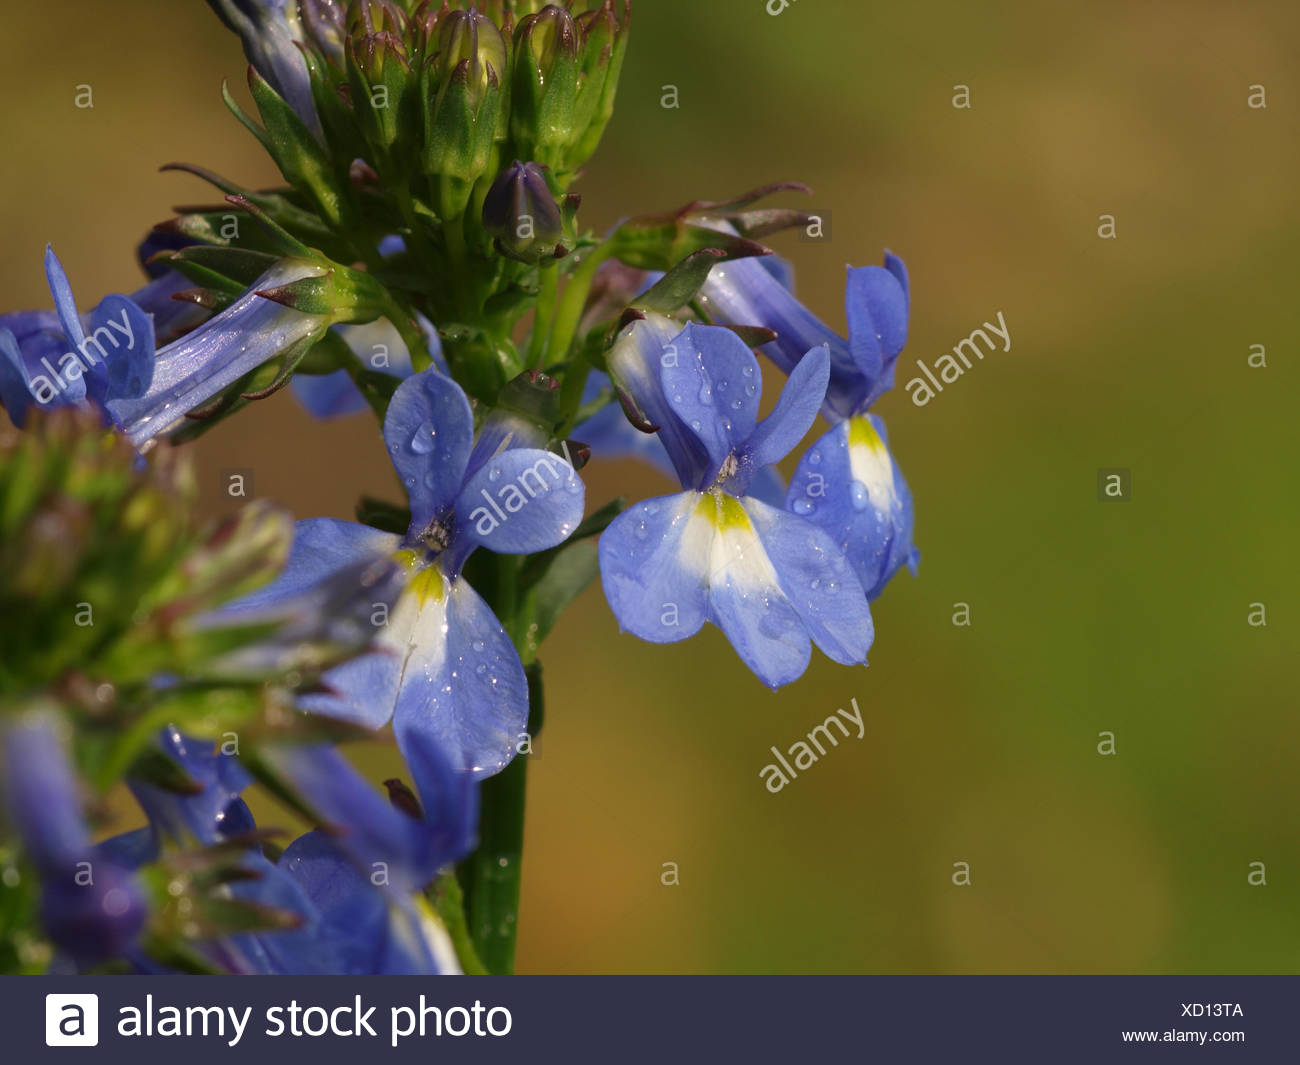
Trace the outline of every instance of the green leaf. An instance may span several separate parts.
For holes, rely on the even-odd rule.
[[[724,258],[725,252],[716,248],[705,248],[689,255],[670,270],[653,286],[631,304],[635,308],[670,315],[693,300],[706,281],[713,266]]]

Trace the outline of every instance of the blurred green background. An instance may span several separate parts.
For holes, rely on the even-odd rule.
[[[842,328],[843,266],[878,262],[886,245],[906,258],[912,274],[912,326],[896,389],[877,406],[916,498],[921,577],[899,576],[875,608],[877,635],[869,670],[844,670],[817,656],[804,680],[773,695],[744,669],[716,630],[671,648],[621,638],[596,588],[582,598],[545,647],[550,712],[532,767],[519,969],[548,972],[1296,972],[1300,950],[1296,693],[1296,336],[1300,336],[1297,69],[1300,10],[1288,3],[863,3],[856,0],[798,0],[774,18],[759,0],[639,0],[618,117],[579,187],[588,226],[786,178],[806,181],[833,223],[829,242],[775,241],[796,266],[800,296],[830,323]],[[133,243],[174,204],[210,201],[205,185],[157,166],[191,160],[253,185],[274,183],[270,165],[218,99],[223,76],[242,90],[243,56],[203,3],[53,1],[5,11],[0,215],[7,308],[48,306],[39,257],[51,240],[84,303],[137,284]],[[397,485],[367,417],[313,424],[286,392],[221,426],[197,446],[210,510],[224,509],[222,469],[252,470],[255,494],[280,499],[301,516],[349,516],[360,491],[395,495]],[[864,711],[866,738],[841,745],[774,797],[763,789],[760,768],[852,697]],[[1012,351],[992,354],[921,409],[900,385],[1000,310],[1012,331]],[[664,489],[649,472],[594,463],[587,476],[591,501]],[[1099,503],[1097,469],[1130,468],[1132,501]],[[73,107],[77,84],[92,85],[94,109]],[[1248,626],[1250,603],[1265,603],[1267,626]],[[971,885],[953,885],[954,862],[969,862]],[[1267,108],[1249,109],[1250,85],[1264,85]],[[1101,214],[1114,215],[1117,238],[1098,238]],[[1265,862],[1266,886],[1249,885],[1250,862]],[[969,86],[971,108],[952,107],[955,85]],[[1247,366],[1252,344],[1265,345],[1266,368]],[[1116,755],[1098,754],[1101,731],[1115,733]],[[953,625],[955,603],[969,603],[971,626]],[[366,753],[376,774],[389,755]],[[673,85],[681,106],[660,106]]]

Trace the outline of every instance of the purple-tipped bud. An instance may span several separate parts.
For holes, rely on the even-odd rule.
[[[496,179],[484,200],[482,218],[485,231],[493,237],[500,253],[521,262],[536,263],[555,256],[563,234],[563,225],[559,207],[548,186],[543,169],[535,163],[517,161]]]

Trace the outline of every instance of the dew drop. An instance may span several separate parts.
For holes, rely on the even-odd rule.
[[[821,461],[821,454],[816,451],[812,451],[808,458],[811,465],[818,465]]]
[[[436,433],[436,429],[431,422],[426,421],[420,425],[410,440],[410,449],[417,454],[427,454],[433,450]]]
[[[485,641],[477,640],[472,643],[473,651],[481,653],[486,649]]]
[[[489,471],[488,476],[488,480],[493,483],[498,482],[502,476],[502,472],[500,466],[493,466]]]
[[[860,481],[854,480],[850,486],[850,497],[853,508],[860,511],[866,508],[869,502],[869,493],[866,485]]]
[[[793,507],[795,513],[806,516],[812,514],[815,510],[815,505],[808,499],[801,498],[794,502]]]

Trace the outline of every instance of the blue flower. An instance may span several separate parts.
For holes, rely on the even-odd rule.
[[[599,555],[605,595],[623,630],[654,643],[676,642],[695,634],[707,620],[721,628],[743,660],[764,683],[774,688],[798,678],[808,666],[813,641],[833,660],[846,664],[864,663],[874,630],[864,593],[841,551],[824,531],[798,516],[758,500],[749,491],[757,471],[785,457],[810,427],[824,398],[830,369],[828,352],[817,347],[796,364],[773,412],[760,423],[757,418],[761,377],[755,355],[728,329],[690,324],[677,335],[671,321],[653,315],[626,327],[608,356],[611,374],[655,426],[685,492],[639,503],[619,516],[600,538]]]
[[[883,421],[866,411],[880,395],[893,386],[895,362],[906,341],[909,304],[908,275],[903,260],[887,252],[884,267],[850,268],[845,301],[849,332],[847,341],[830,330],[795,298],[788,285],[763,268],[763,260],[741,260],[714,267],[701,295],[702,304],[722,321],[765,326],[778,332],[778,339],[762,348],[777,365],[789,373],[809,347],[820,344],[830,352],[831,378],[822,412],[833,427],[802,457],[785,499],[787,507],[824,529],[845,553],[870,599],[875,599],[902,565],[916,571],[920,554],[913,545],[913,496],[888,448]]]
[[[403,379],[413,372],[411,355],[396,328],[384,318],[362,325],[337,325],[332,328],[344,340],[365,369]],[[366,408],[366,402],[347,370],[338,370],[324,375],[295,374],[290,386],[296,397],[313,416],[324,419],[351,414]],[[416,319],[426,340],[428,353],[435,368],[444,373],[447,369],[437,331],[427,319],[417,313]]]
[[[393,395],[383,428],[391,459],[409,494],[412,519],[404,537],[333,518],[298,522],[289,560],[280,579],[227,610],[248,611],[294,595],[357,559],[380,551],[395,554],[408,568],[408,585],[376,639],[375,650],[324,673],[325,692],[304,696],[303,707],[377,729],[391,718],[399,745],[409,758],[414,736],[428,734],[480,776],[497,772],[512,758],[528,718],[527,683],[518,654],[497,618],[460,573],[467,558],[480,545],[498,553],[521,554],[544,550],[564,541],[582,518],[584,487],[570,464],[518,435],[506,437],[490,422],[474,444],[472,409],[456,382],[430,369],[405,380]]]
[[[296,0],[208,0],[209,5],[226,26],[240,36],[246,58],[257,71],[293,109],[319,140],[323,137],[313,101],[306,62],[297,44],[305,40]]]
[[[319,340],[330,323],[327,317],[291,308],[261,294],[329,273],[325,267],[301,261],[280,260],[231,305],[184,336],[158,350],[149,387],[144,393],[108,406],[116,422],[135,447],[142,449],[233,383],[272,358],[294,352]]]
[[[408,741],[409,766],[419,788],[419,816],[410,815],[379,796],[335,749],[327,746],[287,748],[269,752],[268,761],[321,820],[323,827],[299,838],[287,848],[277,863],[303,890],[319,914],[319,933],[338,947],[342,972],[397,974],[458,971],[454,953],[443,929],[430,915],[423,891],[439,872],[470,852],[476,842],[477,792],[469,774],[457,770],[431,737],[416,733]]]
[[[41,920],[53,943],[78,962],[89,966],[130,952],[146,920],[146,907],[142,893],[129,866],[95,852],[78,798],[78,782],[70,766],[53,717],[40,712],[20,717],[7,725],[0,740],[1,779],[7,812],[42,880]]]
[[[845,309],[849,328],[847,340],[829,328],[796,298],[788,286],[789,279],[768,267],[762,259],[739,259],[714,266],[700,294],[700,303],[716,321],[727,324],[764,326],[777,332],[778,338],[760,349],[787,375],[811,347],[825,346],[830,354],[831,372],[824,411],[832,422],[864,410],[893,385],[895,362],[906,341],[908,322],[908,277],[902,260],[887,252],[884,267],[849,268],[845,294]]]
[[[150,385],[154,366],[154,327],[148,313],[130,298],[116,294],[105,296],[84,320],[78,313],[66,275],[52,249],[46,248],[45,269],[56,311],[19,312],[0,316],[0,397],[13,423],[21,427],[32,404],[58,406],[92,402],[116,420],[121,405],[141,396]]]
[[[609,402],[575,428],[573,437],[589,447],[594,458],[604,461],[632,458],[645,462],[670,480],[675,478],[675,471],[658,433],[642,431],[631,425],[618,402]],[[787,487],[776,465],[768,465],[755,472],[747,494],[777,507],[784,507]],[[589,376],[584,395],[584,404],[596,401],[611,384],[607,376],[594,370]]]
[[[787,494],[786,507],[820,526],[843,550],[871,600],[877,598],[893,575],[905,564],[915,574],[921,556],[912,543],[913,506],[911,493],[889,449],[883,422],[873,414],[859,413],[840,422],[824,435],[801,458]]]
[[[457,970],[454,952],[444,930],[430,917],[421,893],[441,869],[464,856],[474,845],[478,796],[467,773],[459,773],[427,737],[414,737],[411,768],[419,784],[422,809],[417,819],[387,803],[334,748],[327,745],[266,748],[262,760],[324,826],[299,837],[272,863],[252,835],[257,828],[241,794],[252,780],[237,758],[169,728],[160,737],[161,750],[183,770],[195,790],[183,794],[134,780],[130,788],[150,821],[145,828],[105,841],[100,852],[133,869],[159,858],[166,850],[208,847],[248,837],[250,844],[238,861],[243,875],[227,887],[235,901],[291,913],[299,920],[298,928],[227,935],[203,945],[211,960],[233,972],[275,974],[431,974]]]

